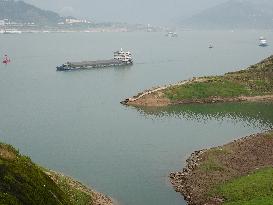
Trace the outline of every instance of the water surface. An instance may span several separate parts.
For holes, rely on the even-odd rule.
[[[166,38],[163,33],[93,33],[0,35],[0,54],[8,53],[13,61],[9,66],[0,65],[0,140],[14,145],[23,153],[28,155],[36,162],[49,168],[63,172],[76,178],[115,198],[123,205],[138,205],[142,204],[169,205],[185,204],[181,197],[170,186],[167,177],[170,171],[178,170],[182,168],[186,159],[192,151],[223,144],[242,136],[270,129],[273,123],[272,111],[273,105],[256,103],[247,104],[199,105],[178,106],[155,109],[131,108],[118,104],[121,100],[142,90],[157,85],[168,84],[196,76],[220,74],[239,69],[254,63],[272,54],[273,47],[261,48],[257,46],[259,36],[266,36],[269,42],[273,42],[272,32],[268,31],[229,31],[201,32],[180,32],[178,38]],[[132,50],[136,63],[130,67],[99,69],[74,72],[56,72],[56,66],[69,60],[73,61],[112,58],[112,51],[121,48]],[[208,49],[208,44],[213,41],[215,49]]]

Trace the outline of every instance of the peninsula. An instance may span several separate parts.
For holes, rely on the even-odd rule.
[[[146,90],[130,98],[125,99],[121,103],[125,105],[140,106],[163,106],[180,104],[201,103],[235,102],[248,101],[273,101],[273,55],[260,62],[245,69],[239,71],[227,73],[221,76],[214,76],[194,78],[190,80],[187,80],[171,85],[162,86]]]
[[[255,134],[232,142],[223,146],[213,148],[206,150],[202,150],[194,152],[187,161],[186,166],[182,171],[170,173],[170,180],[176,191],[181,193],[189,205],[216,205],[220,204],[229,205],[254,205],[259,204],[264,205],[269,204],[273,204],[273,166],[273,130],[262,134]]]
[[[113,205],[112,199],[87,187],[75,180],[62,174],[49,170],[43,168],[33,163],[29,157],[21,155],[19,152],[10,145],[0,143],[0,204],[10,204],[17,205],[21,204],[34,205],[38,204],[43,205],[51,204],[54,205]]]

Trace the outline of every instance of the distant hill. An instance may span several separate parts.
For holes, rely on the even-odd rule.
[[[186,20],[182,21],[182,25],[191,27],[196,28],[204,28],[215,29],[219,28],[238,29],[273,29],[273,0],[230,0],[226,2],[211,8],[207,9],[196,15]]]
[[[61,21],[62,21],[62,17],[60,17],[57,13],[40,9],[32,5],[26,3],[22,1],[6,0],[0,0],[0,19],[8,19],[15,22],[22,23],[32,22],[39,25],[55,24]]]

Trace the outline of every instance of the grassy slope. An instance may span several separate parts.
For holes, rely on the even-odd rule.
[[[4,144],[0,144],[0,204],[14,205],[21,204],[34,205],[41,204],[39,205],[47,204],[53,205],[84,204],[90,204],[90,198],[76,190],[69,188],[65,180],[60,180],[60,184],[57,185],[49,176],[45,174],[44,170],[33,163],[28,157],[20,155],[18,151],[13,148],[12,146]]]
[[[221,185],[216,188],[214,192],[220,195],[226,199],[225,205],[255,205],[257,204],[262,205],[266,205],[273,204],[273,168],[267,168],[252,173],[246,176],[240,177],[236,179]]]
[[[169,88],[164,91],[165,96],[172,101],[187,100],[197,99],[201,99],[218,96],[221,97],[230,97],[247,96],[264,95],[273,93],[273,56],[272,56],[257,64],[252,66],[247,69],[236,72],[228,73],[222,76],[217,76],[207,77],[201,78],[203,82],[194,82],[189,84],[178,86],[173,86]]]
[[[254,169],[248,174],[240,177],[236,177],[223,183],[218,184],[214,185],[214,187],[210,189],[209,194],[211,196],[216,196],[225,199],[224,205],[255,205],[257,204],[262,205],[266,205],[273,204],[273,168],[271,164],[268,164],[268,167],[256,170]],[[232,172],[232,170],[226,167],[223,163],[216,158],[221,155],[227,155],[234,151],[231,150],[223,149],[213,149],[209,151],[209,156],[206,161],[201,164],[200,169],[204,172],[213,174],[212,173],[220,172],[224,173]],[[273,138],[273,131],[263,135],[264,137]]]

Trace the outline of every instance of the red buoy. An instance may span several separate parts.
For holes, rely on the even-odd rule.
[[[10,59],[6,54],[3,59],[2,63],[7,65],[8,64],[12,61]]]

